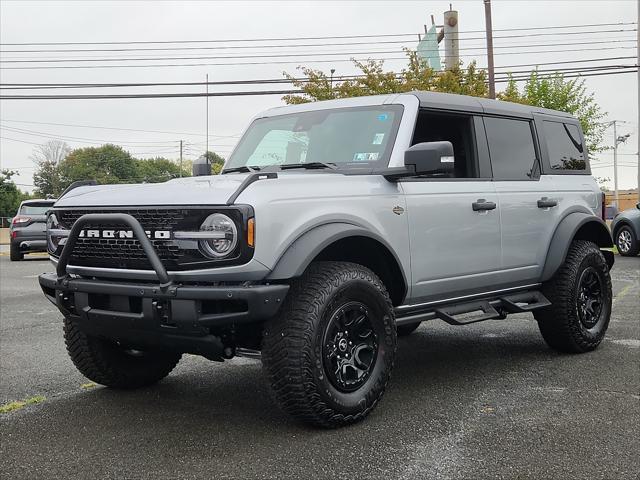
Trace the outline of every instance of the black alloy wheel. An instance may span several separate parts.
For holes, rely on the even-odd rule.
[[[603,306],[603,284],[601,278],[593,267],[587,267],[581,274],[578,284],[577,303],[578,315],[583,326],[588,329],[593,328],[599,321]]]
[[[333,386],[341,392],[352,392],[360,388],[368,379],[376,361],[378,349],[378,338],[371,323],[369,311],[365,305],[359,302],[350,302],[336,309],[329,321],[324,335],[323,350],[323,361],[326,374]]]

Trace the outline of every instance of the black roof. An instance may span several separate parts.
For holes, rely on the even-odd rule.
[[[532,118],[533,114],[544,114],[573,119],[576,118],[565,112],[498,100],[494,100],[470,96],[445,93],[418,91],[410,92],[418,98],[421,107],[448,110],[511,116],[525,118]]]

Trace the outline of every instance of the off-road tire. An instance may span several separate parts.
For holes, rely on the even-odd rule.
[[[416,323],[411,323],[397,326],[397,335],[400,336],[407,336],[411,334],[420,326],[421,322],[414,322]]]
[[[341,426],[362,420],[372,411],[383,395],[394,364],[397,342],[397,337],[393,307],[385,286],[373,272],[358,264],[343,262],[314,262],[301,277],[293,282],[279,315],[265,324],[262,351],[263,368],[276,400],[283,410],[299,420],[312,425],[329,428]],[[325,370],[323,353],[326,340],[325,336],[330,327],[332,320],[344,306],[358,301],[366,306],[372,329],[377,338],[377,354],[365,381],[357,390],[349,392],[340,391],[332,382]]]
[[[88,335],[82,332],[73,320],[65,318],[64,323],[64,336],[68,353],[76,368],[86,377],[96,383],[117,389],[132,389],[155,384],[169,374],[177,364],[181,357],[179,353],[160,351],[146,351],[135,354],[129,353],[116,343],[108,340]]]
[[[18,246],[11,243],[10,246],[10,261],[19,261],[23,260],[24,256],[23,252],[20,251]]]
[[[632,228],[625,224],[616,231],[615,239],[615,243],[617,247],[619,254],[623,256],[636,256],[640,251],[640,243],[634,232]],[[630,248],[626,251],[623,250],[624,247],[621,248],[621,236],[624,234],[629,235],[631,242]]]
[[[591,242],[578,239],[571,244],[565,262],[551,279],[543,284],[542,292],[551,302],[551,306],[536,311],[534,315],[537,320],[541,334],[548,345],[555,350],[570,353],[581,353],[593,350],[598,347],[606,332],[610,319],[612,300],[611,280],[607,263],[598,246]],[[590,328],[584,325],[580,318],[578,311],[579,282],[584,271],[591,267],[601,283],[602,299],[602,307],[597,317],[597,322]]]

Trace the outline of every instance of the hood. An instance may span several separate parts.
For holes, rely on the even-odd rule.
[[[179,178],[163,183],[143,184],[100,185],[79,187],[69,192],[56,202],[55,207],[95,207],[118,206],[148,206],[181,205],[216,205],[225,204],[229,198],[238,188],[248,174],[229,174],[221,175]]]

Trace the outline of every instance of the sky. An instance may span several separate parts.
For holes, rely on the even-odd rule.
[[[1,0],[0,5],[0,26],[1,60],[70,58],[177,57],[206,56],[251,56],[277,53],[294,56],[227,60],[212,59],[147,62],[143,64],[208,63],[204,66],[67,69],[8,69],[25,63],[2,63],[0,83],[119,83],[142,82],[203,82],[208,74],[210,81],[282,78],[283,70],[295,74],[298,64],[335,72],[334,77],[358,73],[348,58],[402,57],[401,47],[416,48],[417,38],[432,14],[439,25],[450,1],[300,1],[222,2],[56,1],[38,2]],[[51,100],[0,100],[0,164],[19,171],[16,181],[23,190],[31,191],[34,165],[30,158],[35,145],[60,136],[73,148],[110,142],[122,145],[138,157],[164,156],[177,159],[180,139],[184,141],[185,158],[194,159],[205,151],[207,105],[204,98],[153,99]],[[636,64],[635,31],[590,33],[599,30],[636,29],[635,24],[622,27],[587,27],[593,24],[637,22],[637,0],[615,1],[492,1],[496,71],[523,70],[509,66],[575,60],[604,59],[592,64]],[[585,81],[609,120],[618,120],[618,135],[630,134],[628,141],[620,146],[619,189],[637,187],[638,102],[636,73],[588,77]],[[280,95],[235,97],[214,97],[209,100],[209,148],[226,157],[251,118],[262,110],[283,104]],[[253,42],[124,45],[139,48],[195,46],[245,46],[240,49],[70,53],[14,53],[7,50],[115,48],[119,45],[10,46],[9,43],[68,42],[209,41],[252,38]],[[452,1],[459,18],[461,35],[461,59],[466,63],[475,59],[480,67],[486,67],[483,36],[484,9],[482,0]],[[185,92],[204,91],[204,86],[118,88],[117,93]],[[613,179],[612,151],[601,153],[592,164],[593,175]],[[254,41],[260,39],[339,36],[372,34],[380,37],[340,40]],[[578,32],[571,35],[546,35],[554,29],[507,32],[503,29],[585,25],[579,28],[560,30]],[[288,87],[278,84],[274,87],[232,86],[210,86],[211,92]],[[400,70],[406,63],[401,59],[385,61],[386,70]],[[301,53],[342,52],[338,55],[303,57]],[[103,89],[98,92],[74,89],[72,93],[116,93],[116,89]],[[613,144],[612,129],[606,131],[606,144]],[[31,63],[25,65],[61,66],[65,63]],[[129,65],[142,63],[117,61],[102,64]],[[334,43],[304,48],[298,44]],[[518,33],[541,34],[527,37],[512,37]],[[360,42],[364,45],[334,45],[343,42]],[[212,65],[216,63],[246,63],[242,65]],[[616,57],[633,57],[625,60],[608,60]],[[58,90],[37,93],[71,93]],[[552,46],[526,47],[533,43]],[[389,40],[395,43],[366,43]],[[385,36],[416,33],[400,37]],[[286,44],[287,48],[268,47]]]

